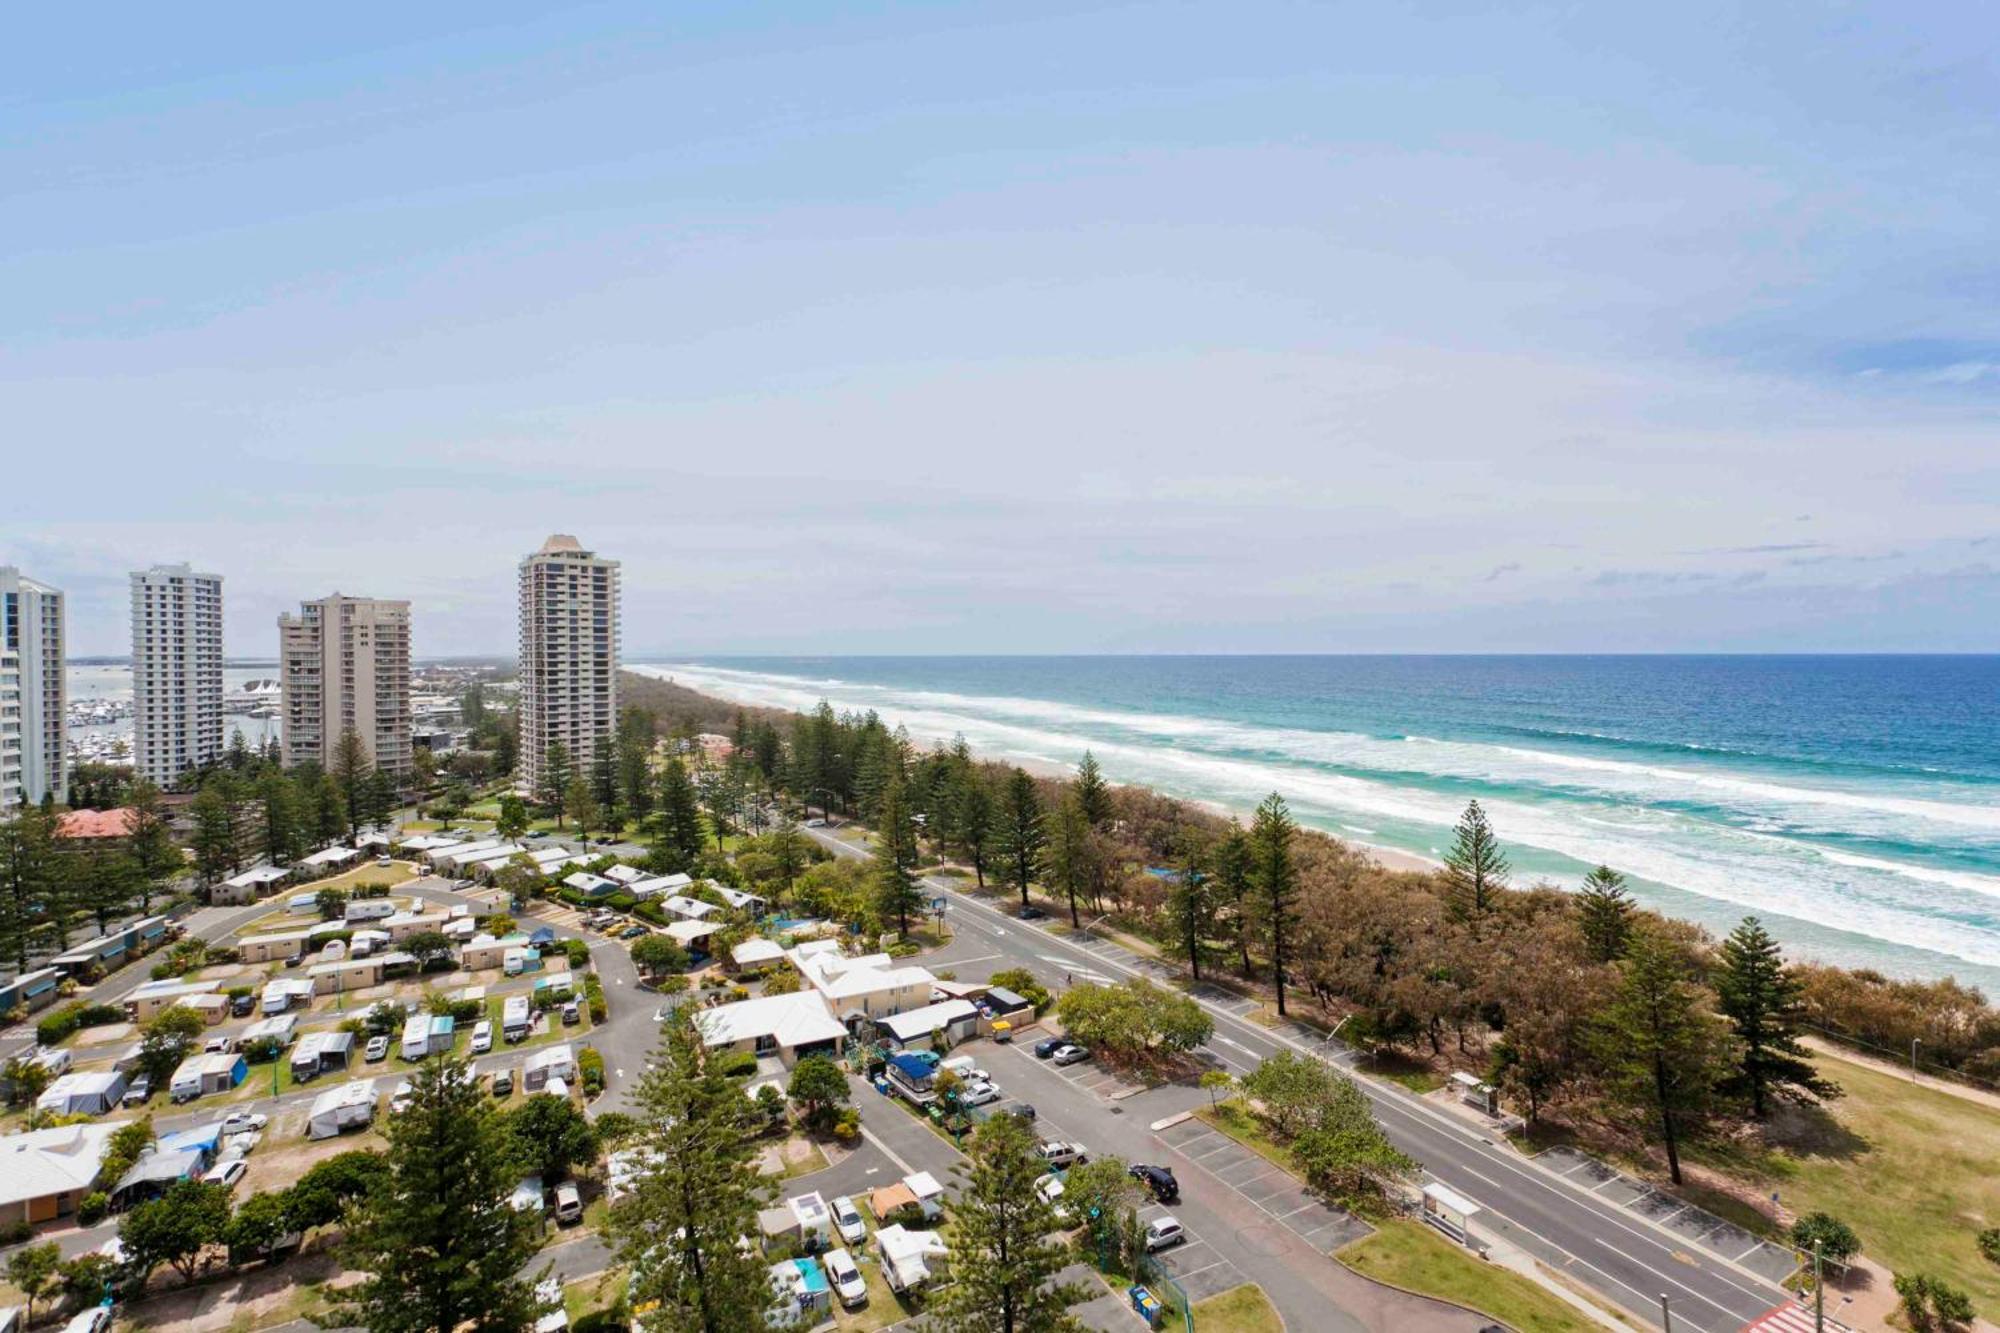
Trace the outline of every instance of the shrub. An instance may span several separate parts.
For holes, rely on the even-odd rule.
[[[32,1239],[34,1233],[31,1225],[24,1220],[0,1225],[0,1246],[10,1246],[24,1243]]]
[[[587,973],[584,978],[584,991],[592,1024],[603,1024],[608,1018],[608,1006],[604,996],[601,981],[595,973]]]
[[[1929,1330],[1969,1323],[1973,1317],[1973,1310],[1968,1295],[1933,1275],[1917,1273],[1895,1276],[1894,1283],[1907,1324],[1912,1330]]]
[[[635,915],[651,923],[658,925],[664,925],[668,923],[667,915],[662,907],[650,899],[639,903],[632,909]]]
[[[101,1220],[109,1210],[109,1197],[104,1191],[94,1191],[85,1195],[80,1201],[78,1207],[78,1219],[80,1226],[90,1226]]]
[[[633,897],[630,893],[623,890],[613,892],[603,900],[603,905],[614,910],[628,912],[634,909],[638,900]]]
[[[660,979],[656,988],[661,994],[678,994],[687,991],[690,985],[688,977],[683,974],[671,974]]]
[[[572,969],[581,969],[588,966],[590,961],[590,951],[587,943],[579,939],[570,939],[563,942],[564,950]]]
[[[1990,1228],[1980,1231],[1976,1238],[1980,1252],[1990,1261],[2000,1265],[2000,1228]]]
[[[586,1096],[594,1096],[602,1092],[605,1084],[605,1067],[603,1057],[596,1049],[585,1047],[578,1056],[578,1064],[583,1085]]]

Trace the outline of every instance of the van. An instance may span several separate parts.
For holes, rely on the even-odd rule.
[[[493,1040],[493,1028],[490,1020],[482,1020],[474,1026],[471,1042],[471,1050],[478,1055],[491,1051]]]
[[[583,1207],[577,1186],[571,1182],[557,1186],[555,1193],[555,1216],[559,1225],[570,1225],[581,1221],[583,1216]]]
[[[561,1011],[562,1022],[566,1025],[577,1025],[580,1021],[580,1010],[578,1001],[573,999],[563,1005]]]

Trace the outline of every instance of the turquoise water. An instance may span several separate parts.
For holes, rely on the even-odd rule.
[[[1646,902],[1721,931],[1754,911],[1799,954],[1911,976],[1955,975],[2000,995],[2000,657],[1467,657],[1047,658],[719,659],[638,667],[729,699],[782,707],[874,708],[921,739],[961,733],[984,755],[1072,765],[1088,745],[1111,776],[1241,811],[1278,789],[1304,822],[1357,841],[1436,857],[1463,803],[1475,796],[1488,806],[1522,883],[1543,879],[1571,887],[1598,860],[1625,870]]]

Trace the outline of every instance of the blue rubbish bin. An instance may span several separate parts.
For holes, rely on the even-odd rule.
[[[1135,1285],[1128,1288],[1127,1294],[1133,1309],[1151,1328],[1158,1328],[1164,1309],[1164,1303],[1143,1285]]]

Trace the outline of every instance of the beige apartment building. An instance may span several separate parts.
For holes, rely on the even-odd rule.
[[[410,681],[410,602],[335,595],[301,603],[300,614],[279,616],[284,762],[289,766],[311,761],[331,769],[343,734],[352,729],[375,767],[404,778],[412,768]]]
[[[223,754],[223,577],[181,565],[155,567],[131,574],[134,767],[138,776],[170,791],[184,774],[219,762]]]
[[[522,787],[532,793],[542,789],[550,747],[559,742],[568,751],[572,773],[587,774],[600,739],[608,744],[616,725],[616,679],[619,657],[619,564],[582,548],[575,536],[552,534],[538,551],[522,560],[519,567],[519,762]]]

